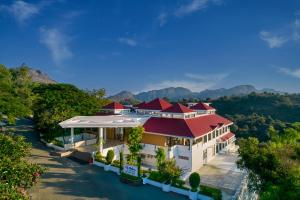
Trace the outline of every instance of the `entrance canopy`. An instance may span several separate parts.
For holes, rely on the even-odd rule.
[[[106,116],[77,116],[69,119],[58,124],[63,128],[82,128],[109,127],[136,127],[140,125],[143,125],[144,123],[148,118],[148,117],[137,115],[110,115]]]

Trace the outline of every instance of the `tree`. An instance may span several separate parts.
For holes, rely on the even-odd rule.
[[[143,127],[139,126],[131,129],[129,134],[128,137],[128,148],[130,152],[129,159],[130,162],[136,161],[137,157],[139,153],[142,148],[141,141],[142,143],[142,136],[144,132],[144,131]]]
[[[30,153],[30,144],[26,143],[24,137],[18,136],[13,136],[5,135],[0,133],[0,188],[1,199],[28,199],[28,194],[27,196],[26,190],[33,186],[33,185],[37,180],[40,174],[44,173],[45,169],[39,165],[30,163],[25,159]]]
[[[163,164],[165,162],[166,158],[165,152],[164,149],[160,148],[159,147],[156,151],[156,156],[155,154],[156,162],[156,166],[159,172],[163,171],[162,170]]]
[[[241,139],[239,142],[240,149],[239,147],[240,160],[238,160],[238,166],[243,169],[247,170],[249,174],[249,185],[250,189],[258,191],[260,195],[260,199],[278,199],[279,196],[282,199],[297,199],[300,195],[300,158],[300,142],[299,144],[300,136],[300,123],[293,123],[290,128],[284,129],[282,134],[278,134],[274,129],[270,129],[272,137],[270,141],[261,144],[256,138]]]
[[[189,177],[189,183],[192,189],[192,191],[195,191],[193,192],[197,191],[198,186],[199,188],[200,182],[200,176],[197,172],[193,172]]]
[[[167,182],[167,183],[171,183],[175,184],[176,182],[180,177],[183,173],[183,170],[179,167],[176,165],[176,161],[173,159],[168,160],[164,161],[162,165],[161,174],[166,178]]]
[[[72,85],[66,84],[50,84],[46,85],[39,85],[34,87],[33,92],[38,96],[34,102],[33,112],[34,114],[34,119],[36,123],[38,130],[46,135],[44,139],[48,140],[52,140],[54,138],[63,134],[63,130],[59,127],[58,123],[67,119],[73,117],[77,115],[93,115],[99,111],[102,105],[106,104],[106,100],[100,97],[98,93],[89,93],[85,91],[79,89]]]

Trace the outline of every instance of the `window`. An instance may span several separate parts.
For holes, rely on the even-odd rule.
[[[178,158],[181,159],[185,160],[189,160],[189,157],[184,156],[180,156],[179,154]]]
[[[207,135],[205,135],[204,138],[204,143],[208,142],[207,141]]]
[[[198,143],[202,142],[202,137],[201,137],[197,139],[196,138],[196,143]]]
[[[213,132],[213,138],[215,138],[216,137],[215,132],[214,130]]]
[[[209,133],[208,136],[208,141],[212,140],[211,139],[211,133]]]

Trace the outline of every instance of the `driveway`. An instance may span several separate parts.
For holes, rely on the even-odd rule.
[[[231,199],[231,196],[233,196],[235,192],[240,185],[243,178],[243,174],[242,171],[237,168],[236,163],[236,162],[238,158],[237,154],[218,154],[206,165],[205,165],[198,170],[199,173],[201,177],[201,183],[205,185],[211,186],[222,190],[223,198],[224,199]]]
[[[31,121],[27,120],[20,120],[16,127],[18,130],[18,134],[23,135],[32,143],[32,154],[30,158],[31,161],[42,165],[48,167],[48,172],[42,176],[41,181],[34,187],[30,191],[33,200],[54,200],[62,199],[71,200],[92,199],[133,200],[147,199],[151,200],[156,199],[173,199],[171,200],[188,199],[182,196],[172,193],[165,193],[160,189],[152,186],[144,185],[137,187],[121,183],[118,176],[111,172],[106,172],[101,168],[91,165],[86,164],[84,165],[73,161],[67,158],[60,158],[52,156],[50,154],[51,149],[47,148],[38,140],[38,136],[33,130],[33,125]]]

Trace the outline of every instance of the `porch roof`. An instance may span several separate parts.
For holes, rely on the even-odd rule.
[[[77,116],[69,119],[58,124],[63,128],[87,128],[106,127],[136,127],[140,125],[141,125],[145,124],[143,123],[149,118],[147,117],[135,115],[110,115],[106,116]]]

